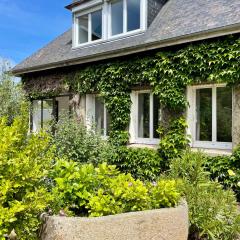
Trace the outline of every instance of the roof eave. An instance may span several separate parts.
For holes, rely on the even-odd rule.
[[[65,9],[71,10],[76,7],[80,5],[85,2],[90,1],[88,0],[80,0],[75,2],[74,2],[64,7],[67,8]]]
[[[104,53],[105,54],[101,53],[90,56],[68,60],[34,67],[29,68],[25,68],[18,70],[12,70],[12,74],[18,77],[20,77],[25,74],[57,68],[71,66],[80,64],[93,62],[116,57],[124,56],[140,52],[157,49],[158,48],[170,47],[171,46],[198,41],[212,38],[224,36],[232,34],[240,33],[240,23],[236,24],[214,29],[181,36],[160,41],[150,42],[152,43],[147,43],[136,46]]]

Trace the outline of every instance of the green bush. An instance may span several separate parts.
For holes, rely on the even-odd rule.
[[[96,166],[99,162],[103,162],[106,154],[108,150],[109,146],[106,141],[103,140],[102,137],[95,132],[94,129],[88,130],[82,122],[77,121],[74,117],[72,118],[63,117],[63,119],[54,125],[55,133],[53,136],[53,142],[56,146],[57,150],[57,157],[61,158],[66,157],[69,159],[82,163],[92,163]]]
[[[163,162],[156,150],[147,148],[134,148],[124,146],[120,147],[113,147],[111,153],[108,157],[108,163],[117,166],[120,171],[126,173],[130,173],[135,179],[148,180],[156,180],[160,175],[162,167]]]
[[[7,119],[0,119],[0,126],[0,194],[0,239],[4,239],[2,235],[8,234],[14,229],[18,236],[18,239],[37,239],[37,231],[40,223],[38,219],[39,215],[47,206],[51,199],[51,195],[47,190],[45,186],[45,177],[48,174],[54,154],[53,148],[49,148],[50,139],[48,135],[42,133],[31,135],[28,134],[28,127],[24,122],[26,120],[19,117],[15,119],[12,125],[8,126],[8,122]]]
[[[206,171],[205,165],[207,160],[206,156],[200,152],[194,153],[186,150],[186,153],[180,158],[172,160],[170,168],[170,177],[178,179],[182,179],[179,189],[184,192],[187,201],[189,206],[190,222],[191,222],[190,231],[190,239],[205,239],[216,240],[214,239],[223,240],[234,240],[240,229],[240,220],[238,214],[236,200],[234,194],[231,190],[224,190],[222,186],[218,183],[210,180],[210,173]]]
[[[237,197],[238,201],[240,201],[240,147],[237,147],[231,156],[225,156],[209,157],[206,166],[207,170],[211,173],[211,178],[216,181],[217,181],[222,184],[225,188],[231,188],[235,193]]]
[[[52,176],[55,180],[55,185],[53,189],[53,194],[55,198],[55,206],[53,206],[55,213],[62,209],[64,209],[69,215],[88,216],[100,216],[120,213],[133,211],[137,211],[162,207],[171,207],[176,205],[180,199],[180,195],[176,190],[176,182],[173,180],[161,180],[154,184],[144,184],[141,180],[136,180],[129,174],[120,173],[115,166],[107,165],[106,163],[100,164],[96,169],[92,164],[88,164],[80,166],[79,163],[65,160],[59,160],[56,164],[52,173]]]

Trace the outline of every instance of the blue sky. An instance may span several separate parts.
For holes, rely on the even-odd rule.
[[[71,27],[71,12],[63,7],[69,4],[72,0],[0,0],[0,57],[6,58],[10,60],[15,64],[27,57],[65,31]]]

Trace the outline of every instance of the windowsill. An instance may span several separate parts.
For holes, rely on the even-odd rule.
[[[192,148],[190,149],[194,152],[201,151],[206,154],[210,156],[219,156],[223,155],[230,156],[232,154],[232,150],[216,149],[197,148]],[[128,146],[128,147],[133,148],[148,148],[157,150],[159,146],[157,145],[159,144],[155,144],[139,143],[130,143]]]
[[[194,148],[207,149],[214,149],[225,150],[227,151],[232,149],[232,143],[228,142],[219,142],[203,141],[196,141],[192,143],[192,147]]]
[[[130,139],[130,144],[150,145],[158,145],[160,141],[159,138],[151,138],[153,139],[149,138],[138,138],[134,139]]]
[[[223,155],[230,156],[232,154],[232,150],[220,149],[213,149],[209,148],[211,149],[203,148],[193,148],[195,147],[191,148],[193,152],[202,151],[204,153],[208,154],[206,155],[215,156],[219,156]]]
[[[147,144],[135,143],[131,143],[126,147],[133,148],[146,148],[153,149],[157,150],[158,146],[158,144]]]
[[[132,31],[127,33],[121,34],[114,36],[112,36],[107,39],[102,39],[94,41],[83,43],[72,47],[72,50],[85,49],[83,48],[94,47],[102,44],[106,44],[106,43],[118,41],[124,39],[130,38],[136,36],[141,35],[146,31],[141,29],[140,29],[138,30]]]

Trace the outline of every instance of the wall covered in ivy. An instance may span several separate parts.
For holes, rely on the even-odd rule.
[[[130,112],[131,102],[130,95],[132,87],[137,86],[148,86],[152,88],[153,93],[159,97],[162,108],[165,109],[165,123],[169,123],[164,132],[166,136],[170,122],[180,118],[187,106],[186,91],[186,86],[191,84],[214,83],[227,83],[228,86],[235,86],[239,84],[240,80],[240,69],[239,65],[240,59],[240,39],[239,35],[235,35],[207,41],[198,42],[170,49],[166,49],[155,52],[151,52],[130,57],[106,61],[83,66],[79,69],[73,68],[63,71],[61,79],[61,86],[51,88],[49,86],[41,91],[41,87],[27,84],[29,81],[34,82],[35,76],[25,76],[24,81],[30,96],[35,98],[41,96],[59,94],[59,90],[72,92],[82,94],[97,92],[104,98],[107,108],[111,116],[112,122],[111,126],[113,139],[117,139],[117,137],[125,135],[125,140],[121,142],[127,141],[127,134],[126,130],[130,120]],[[38,83],[46,80],[42,79]]]

